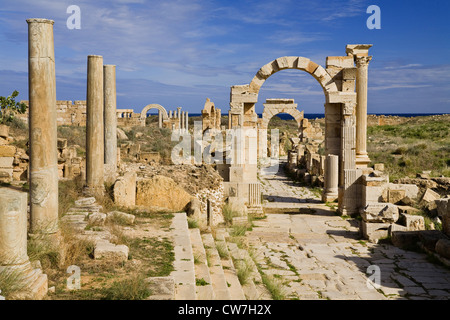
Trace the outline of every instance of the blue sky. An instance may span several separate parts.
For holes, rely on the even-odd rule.
[[[57,100],[85,100],[87,54],[103,55],[105,64],[117,64],[117,108],[132,108],[137,112],[150,103],[160,104],[172,111],[179,106],[191,113],[200,113],[206,98],[210,98],[223,113],[228,112],[230,86],[249,83],[261,66],[281,56],[304,56],[325,67],[325,57],[344,55],[346,44],[370,43],[374,45],[370,50],[373,59],[369,67],[369,113],[450,113],[450,1],[428,1],[304,0],[253,0],[249,1],[189,0],[116,0],[108,1],[0,0],[0,96],[6,96],[16,89],[20,92],[19,99],[28,99],[27,18],[46,18],[54,20],[57,92]],[[323,113],[324,98],[321,87],[310,75],[298,70],[285,70],[270,77],[261,88],[257,112],[262,112],[262,103],[268,98],[293,98],[306,113]],[[381,30],[370,30],[365,26],[370,14],[365,13],[369,5],[378,5],[381,10]],[[69,5],[78,5],[81,10],[81,29],[68,30],[66,21],[70,15],[66,11]]]

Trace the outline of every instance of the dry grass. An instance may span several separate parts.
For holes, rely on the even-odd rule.
[[[414,177],[418,173],[425,171],[431,171],[431,176],[442,176],[450,177],[450,116],[442,116],[438,117],[419,117],[413,118],[400,125],[394,125],[376,126],[368,127],[368,150],[372,163],[384,163],[386,172],[390,175],[390,181],[407,176]]]

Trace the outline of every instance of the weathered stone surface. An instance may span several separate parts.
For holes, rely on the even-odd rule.
[[[122,223],[120,224],[125,224],[130,225],[134,224],[135,220],[135,216],[131,214],[124,213],[124,212],[117,211],[114,211],[107,213],[106,218],[109,221],[114,221]]]
[[[201,207],[202,205],[199,199],[195,198],[192,198],[189,204],[186,209],[186,212],[188,216],[191,216],[196,218],[200,218],[201,216]]]
[[[3,138],[8,138],[9,136],[9,126],[5,125],[0,125],[0,137]]]
[[[128,140],[128,138],[124,131],[122,129],[118,128],[117,129],[117,139],[122,140]]]
[[[427,230],[425,231],[420,231],[419,236],[420,240],[422,243],[427,249],[431,251],[435,251],[436,243],[441,239],[449,239],[442,232],[435,230]]]
[[[35,234],[55,234],[58,229],[58,161],[57,138],[56,90],[54,45],[53,36],[53,23],[48,20],[36,19],[27,19],[29,30],[28,44],[29,64],[29,143],[29,151],[30,161],[29,165],[30,203],[30,233]]]
[[[376,223],[372,222],[362,221],[361,224],[361,231],[364,238],[372,242],[378,242],[379,239],[385,238],[388,236],[389,232],[390,223]]]
[[[136,205],[145,206],[154,206],[161,207],[176,211],[181,211],[185,209],[187,205],[191,200],[192,197],[172,179],[164,176],[157,175],[149,179],[141,180],[136,183]]]
[[[400,218],[399,221],[403,225],[407,227],[408,231],[412,231],[425,230],[425,221],[423,216],[415,215],[413,215],[402,213]]]
[[[94,204],[96,201],[97,200],[93,197],[89,197],[87,198],[83,198],[76,200],[75,201],[75,205],[79,207],[89,206]]]
[[[19,289],[14,293],[14,297],[8,297],[11,299],[41,299],[47,294],[48,286],[47,276],[43,274],[40,269],[33,268],[29,261],[27,253],[27,193],[7,188],[0,188],[0,273],[4,275],[9,274],[13,274],[14,280]]]
[[[128,208],[135,206],[136,202],[136,179],[137,175],[133,172],[128,172],[123,176],[118,178],[115,183],[113,189],[114,197],[114,201],[117,205]]]
[[[438,216],[440,216],[442,220],[442,231],[448,236],[450,236],[450,198],[446,198],[444,199],[440,199],[435,201],[435,203],[437,207]]]
[[[99,241],[96,245],[94,251],[94,259],[105,259],[115,261],[124,261],[128,260],[129,248],[125,245],[116,245],[111,243],[107,241]]]
[[[175,283],[174,278],[169,276],[170,277],[151,277],[144,280],[148,285],[148,287],[152,293],[146,300],[175,300]]]
[[[440,195],[434,191],[430,189],[427,189],[422,197],[421,202],[428,203],[434,202],[436,200],[440,199]]]
[[[16,152],[16,147],[11,145],[0,145],[0,157],[14,157],[14,156]]]
[[[105,221],[106,221],[107,215],[103,213],[92,213],[94,214],[89,215],[88,220],[89,225],[96,226],[100,226],[104,225]]]
[[[361,215],[364,221],[371,222],[396,222],[399,217],[398,209],[395,205],[388,203],[369,203],[364,209]]]
[[[103,57],[98,55],[89,55],[87,62],[87,72],[86,117],[86,182],[87,192],[95,195],[103,192],[104,188],[104,103],[103,70]]]
[[[448,239],[441,239],[439,240],[438,240],[435,247],[435,251],[441,256],[445,258],[450,259],[450,240]]]
[[[388,190],[388,202],[395,204],[399,203],[406,195],[406,191],[404,190]]]

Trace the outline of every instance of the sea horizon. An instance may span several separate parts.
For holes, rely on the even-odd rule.
[[[383,116],[387,116],[410,117],[429,116],[440,115],[445,115],[450,114],[450,113],[368,113],[368,115]],[[312,119],[323,118],[325,117],[324,113],[304,113],[304,118],[308,119]],[[293,118],[291,115],[284,113],[276,115],[276,116],[283,120],[288,120]],[[189,113],[189,117],[200,117],[202,113]],[[149,115],[157,115],[157,113],[149,113]],[[262,113],[258,113],[258,117],[262,117]],[[222,114],[222,116],[227,116],[226,114]]]

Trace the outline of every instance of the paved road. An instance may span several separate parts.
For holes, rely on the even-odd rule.
[[[319,203],[319,197],[306,188],[295,186],[281,171],[276,175],[260,176],[264,197],[270,201],[264,205],[274,212],[282,213],[267,214],[267,219],[254,221],[256,227],[248,234],[249,242],[254,249],[264,273],[271,274],[282,284],[286,299],[380,299],[450,299],[450,270],[443,266],[431,263],[426,254],[406,251],[387,244],[373,244],[359,240],[358,221],[353,219],[344,219],[338,216],[328,207]],[[289,214],[283,213],[284,206]],[[380,284],[375,289],[373,283]]]

